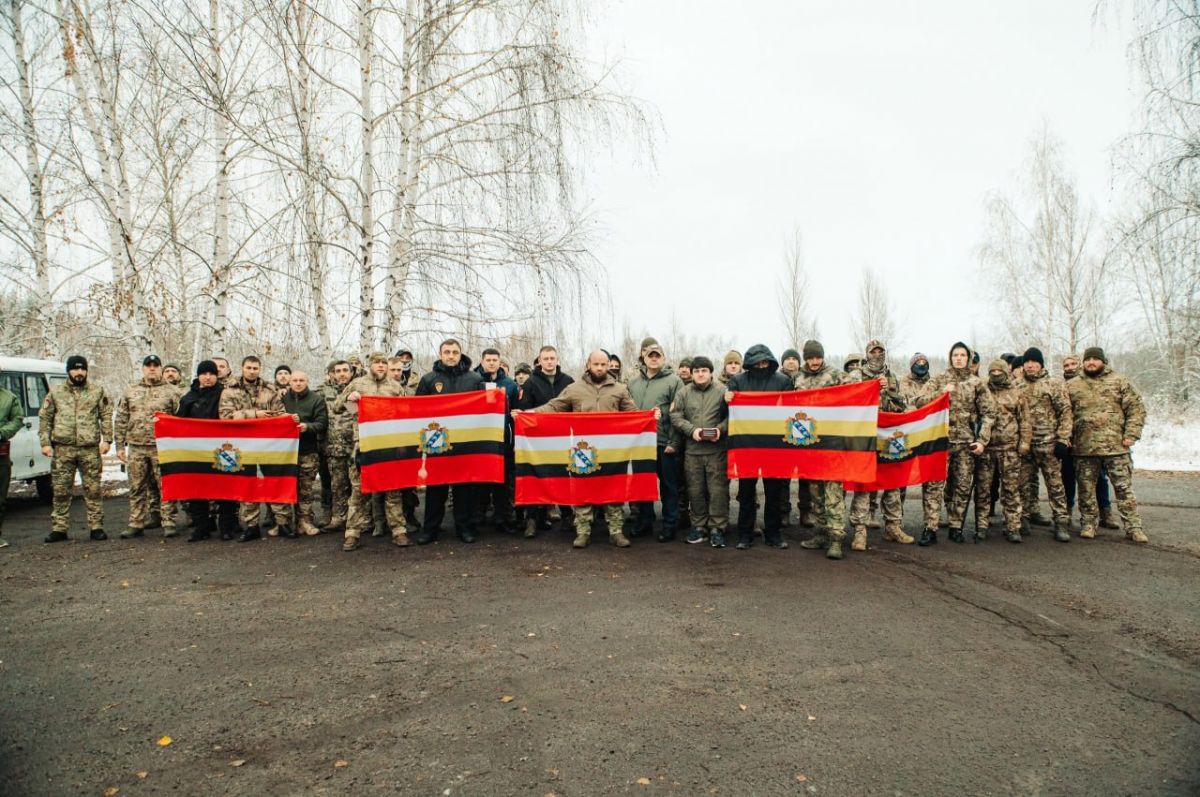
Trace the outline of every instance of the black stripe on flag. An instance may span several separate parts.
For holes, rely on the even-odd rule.
[[[383,448],[365,452],[360,451],[358,461],[361,466],[411,459],[420,459],[423,455],[417,446]],[[444,458],[451,458],[457,455],[503,455],[505,451],[504,443],[496,441],[470,441],[455,443],[449,451],[442,454],[428,454],[429,459]]]
[[[265,477],[297,477],[299,472],[298,464],[283,465],[271,464],[264,464],[260,465],[248,464],[240,471],[232,472],[221,471],[213,467],[211,462],[191,461],[160,463],[160,471],[162,475],[198,474],[240,476],[257,476],[259,472]]]
[[[597,471],[585,475],[572,473],[567,470],[567,464],[564,457],[564,462],[557,464],[534,465],[527,463],[518,463],[515,468],[515,477],[554,478],[570,477],[575,478],[588,478],[592,476],[607,476],[622,475],[628,473],[657,473],[656,461],[652,459],[642,459],[632,460],[632,470],[629,461],[610,463],[602,463]]]

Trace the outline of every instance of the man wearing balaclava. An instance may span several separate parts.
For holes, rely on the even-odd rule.
[[[948,511],[949,539],[957,544],[965,541],[962,531],[966,506],[970,497],[976,461],[985,451],[995,419],[994,402],[984,383],[970,371],[971,350],[964,342],[957,342],[950,348],[948,369],[929,381],[926,389],[916,400],[918,407],[929,403],[943,393],[950,394],[948,476],[953,482],[953,491]],[[936,544],[938,521],[944,498],[944,482],[928,482],[923,489],[924,529],[918,544],[923,546]]]
[[[1089,347],[1083,354],[1082,375],[1068,382],[1068,392],[1075,420],[1072,445],[1075,453],[1082,528],[1080,538],[1090,539],[1095,536],[1098,517],[1095,489],[1100,468],[1106,469],[1112,482],[1127,539],[1137,543],[1147,543],[1132,486],[1133,469],[1130,451],[1141,435],[1146,416],[1145,406],[1139,393],[1127,378],[1112,371],[1101,347]]]
[[[976,523],[975,542],[981,542],[986,536],[987,521],[980,522],[980,513],[990,504],[993,475],[998,473],[1001,487],[1000,498],[1008,542],[1022,543],[1021,457],[1029,453],[1031,433],[1024,390],[1013,383],[1008,362],[1003,359],[995,359],[989,365],[987,386],[994,401],[996,418],[989,444],[980,458],[976,474],[976,494],[975,499]]]
[[[1041,526],[1052,525],[1039,513],[1037,500],[1039,471],[1045,480],[1052,513],[1053,533],[1057,541],[1069,542],[1069,518],[1065,491],[1063,486],[1061,460],[1070,456],[1070,443],[1073,423],[1071,406],[1063,383],[1050,375],[1044,366],[1043,354],[1037,347],[1029,347],[1022,356],[1024,383],[1021,387],[1026,396],[1032,437],[1032,449],[1023,459],[1023,503],[1025,519],[1030,523]]]
[[[71,491],[77,470],[82,482],[90,538],[97,541],[108,539],[103,529],[102,456],[108,452],[113,435],[113,422],[110,401],[101,387],[88,381],[88,360],[81,355],[73,355],[66,360],[67,381],[54,387],[44,400],[39,413],[39,436],[43,454],[52,458],[53,507],[51,515],[52,529],[45,542],[50,543],[68,540]]]

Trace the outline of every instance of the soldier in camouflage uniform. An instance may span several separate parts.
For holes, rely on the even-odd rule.
[[[801,488],[809,493],[809,507],[807,512],[802,508],[802,525],[804,525],[804,515],[811,515],[812,521],[808,524],[818,526],[820,530],[809,539],[801,542],[801,547],[812,549],[827,548],[827,559],[841,559],[843,555],[842,544],[845,534],[845,494],[842,481],[801,480]],[[802,347],[803,364],[793,378],[795,390],[807,390],[846,384],[848,375],[826,363],[823,345],[817,340],[807,340]]]
[[[356,416],[350,413],[334,414],[333,406],[341,392],[351,380],[351,367],[347,361],[340,360],[333,363],[331,380],[322,385],[321,392],[327,407],[329,424],[325,439],[325,456],[329,467],[331,500],[328,521],[323,531],[327,533],[343,533],[346,525],[352,483],[351,470],[358,470],[354,460],[354,430]]]
[[[976,474],[976,524],[975,541],[980,542],[986,537],[985,524],[980,522],[981,508],[989,506],[994,473],[999,473],[1001,488],[1001,503],[1005,522],[1006,538],[1013,543],[1021,543],[1022,503],[1021,494],[1022,476],[1021,457],[1028,454],[1031,446],[1032,430],[1027,414],[1026,393],[1022,388],[1013,384],[1009,365],[1004,359],[998,359],[991,362],[988,369],[988,387],[995,405],[996,418],[989,444],[980,459]]]
[[[242,377],[231,383],[222,391],[219,404],[219,415],[221,419],[247,419],[272,417],[285,414],[283,405],[275,385],[269,383],[261,377],[261,360],[251,354],[242,360]],[[239,506],[239,518],[244,530],[237,540],[244,542],[261,538],[259,520],[261,503],[242,502]],[[267,504],[277,528],[287,526],[289,519],[289,504]]]
[[[289,389],[280,397],[285,409],[299,426],[297,500],[295,511],[295,525],[290,527],[281,526],[279,533],[285,536],[305,535],[309,537],[320,533],[313,516],[313,501],[317,483],[319,467],[319,442],[323,437],[328,425],[328,411],[324,398],[317,392],[309,389],[307,373],[299,370],[289,372],[290,378]]]
[[[886,348],[881,340],[872,340],[867,345],[867,354],[856,371],[849,374],[849,381],[860,382],[876,379],[880,382],[879,410],[896,413],[905,411],[908,406],[900,387],[900,382],[891,372],[886,362]],[[915,540],[902,530],[903,508],[903,492],[899,489],[879,492],[879,501],[882,506],[884,521],[883,540],[909,545]],[[873,514],[871,500],[875,493],[861,493],[855,492],[851,500],[850,523],[854,530],[851,546],[852,550],[866,551],[867,547],[867,530],[871,525]]]
[[[1095,536],[1098,514],[1095,490],[1100,469],[1105,467],[1112,483],[1127,538],[1138,543],[1147,542],[1132,486],[1132,462],[1130,450],[1141,436],[1146,414],[1141,396],[1127,378],[1112,371],[1102,348],[1090,347],[1083,354],[1083,375],[1068,382],[1068,393],[1073,413],[1073,447],[1076,458],[1079,501],[1082,520],[1081,538],[1090,539]]]
[[[950,366],[946,371],[931,380],[915,401],[919,407],[931,402],[944,392],[950,394],[949,423],[949,452],[948,473],[954,482],[954,492],[948,512],[949,540],[959,543],[966,542],[962,532],[965,512],[973,481],[976,459],[983,454],[988,444],[995,419],[994,403],[986,385],[970,371],[971,350],[961,340],[952,346],[949,353]],[[944,482],[929,482],[923,492],[924,528],[919,543],[923,546],[936,544],[938,520],[944,498]],[[979,515],[977,511],[976,518],[978,532]]]
[[[118,459],[126,465],[129,488],[129,511],[128,528],[119,535],[123,539],[142,536],[152,517],[156,497],[161,494],[161,476],[154,432],[155,414],[160,412],[174,415],[179,405],[180,394],[177,388],[163,380],[161,359],[152,353],[143,359],[142,379],[126,389],[118,403],[115,420],[114,435]],[[162,517],[163,537],[174,537],[177,533],[173,513],[166,511]]]
[[[382,396],[409,396],[408,389],[388,376],[388,358],[386,354],[376,351],[369,356],[369,372],[351,381],[333,403],[333,418],[346,414],[351,418],[354,449],[354,456],[357,457],[358,439],[357,409],[360,398],[365,395]],[[362,495],[358,467],[348,470],[351,481],[349,509],[343,545],[344,552],[358,549],[361,535],[368,528],[365,506],[371,501],[371,497]],[[403,547],[410,545],[400,490],[384,492],[384,508],[388,525],[391,529],[393,544]],[[334,424],[346,422],[335,420]]]
[[[82,355],[73,355],[66,360],[68,381],[53,388],[44,400],[39,413],[39,436],[43,455],[52,458],[52,485],[53,489],[52,532],[44,539],[48,544],[68,539],[71,492],[77,470],[81,477],[91,540],[106,540],[107,536],[103,529],[102,456],[108,452],[113,435],[111,404],[102,387],[88,383],[88,362]]]
[[[1069,517],[1065,492],[1062,481],[1062,459],[1070,455],[1069,447],[1072,427],[1072,411],[1063,383],[1050,376],[1044,365],[1044,357],[1039,349],[1031,347],[1022,356],[1024,381],[1022,389],[1025,394],[1033,444],[1028,455],[1023,458],[1023,513],[1026,520],[1036,525],[1049,525],[1037,510],[1038,475],[1039,470],[1045,480],[1052,512],[1055,540],[1069,542]]]

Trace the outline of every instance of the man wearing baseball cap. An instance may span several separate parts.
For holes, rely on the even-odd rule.
[[[149,527],[156,495],[161,493],[161,477],[154,431],[155,413],[175,414],[181,397],[178,389],[162,379],[162,364],[158,355],[150,354],[143,359],[141,380],[126,388],[118,403],[114,427],[117,457],[126,466],[129,488],[129,527],[119,535],[123,539],[142,536],[145,528]],[[162,517],[163,537],[173,537],[177,534],[174,517],[168,512]]]

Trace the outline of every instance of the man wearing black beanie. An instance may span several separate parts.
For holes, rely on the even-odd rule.
[[[1072,432],[1072,411],[1065,387],[1061,381],[1049,375],[1044,366],[1044,356],[1038,348],[1030,347],[1023,355],[1024,390],[1027,408],[1027,419],[1031,428],[1032,444],[1029,454],[1022,458],[1023,514],[1026,528],[1029,523],[1042,526],[1051,525],[1054,536],[1059,542],[1070,542],[1066,493],[1062,481],[1061,459],[1070,455],[1070,443]],[[1039,471],[1045,480],[1053,519],[1052,524],[1038,511],[1038,475]]]
[[[71,492],[77,470],[81,476],[91,540],[108,539],[103,529],[102,456],[108,452],[113,435],[113,421],[110,402],[100,385],[88,384],[88,361],[81,355],[73,355],[66,360],[68,381],[54,387],[44,400],[39,413],[39,435],[43,455],[52,458],[52,488],[53,492],[52,529],[45,542],[50,543],[68,540]]]
[[[196,368],[197,375],[188,393],[181,397],[176,415],[183,418],[206,419],[214,420],[219,418],[219,403],[225,385],[220,381],[217,364],[212,360],[203,360]],[[208,539],[214,530],[219,530],[221,540],[232,540],[238,527],[237,503],[233,501],[211,501],[198,499],[188,501],[188,513],[193,521],[193,530],[187,542],[195,542]],[[213,509],[215,504],[217,518],[214,523]]]

